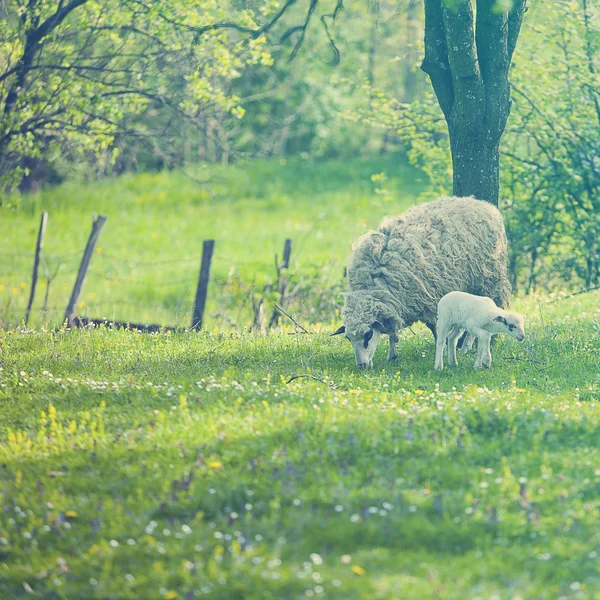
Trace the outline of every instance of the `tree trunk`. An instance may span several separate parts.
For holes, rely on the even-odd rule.
[[[497,206],[499,194],[499,145],[485,136],[478,133],[471,134],[470,132],[459,129],[450,128],[450,137],[453,171],[453,194],[460,197],[472,195],[481,200],[485,200]]]
[[[421,68],[428,74],[448,126],[453,164],[453,191],[455,196],[471,196],[498,205],[499,193],[499,145],[510,111],[510,91],[508,72],[526,8],[526,0],[514,0],[510,11],[501,11],[496,0],[476,0],[476,15],[471,0],[425,0],[425,55]]]

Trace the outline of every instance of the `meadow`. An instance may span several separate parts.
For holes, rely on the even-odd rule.
[[[459,356],[459,368],[434,372],[434,339],[422,325],[402,332],[397,363],[385,363],[386,348],[378,348],[372,371],[358,371],[349,342],[327,335],[337,315],[302,313],[308,335],[286,320],[280,330],[261,335],[218,321],[213,303],[207,329],[197,332],[147,334],[104,328],[70,330],[45,324],[28,329],[10,325],[0,330],[0,598],[88,599],[296,598],[375,599],[515,599],[600,598],[600,376],[600,310],[595,292],[568,297],[530,296],[513,300],[527,318],[527,340],[500,339],[494,348],[491,370],[473,371],[474,356]],[[217,194],[174,174],[130,176],[93,185],[69,184],[31,196],[5,198],[0,209],[1,252],[30,253],[40,209],[50,210],[46,252],[56,255],[78,252],[85,242],[91,209],[110,215],[98,252],[148,261],[173,260],[204,237],[213,236],[247,279],[272,267],[273,255],[295,227],[307,237],[295,256],[298,270],[312,268],[339,276],[353,238],[385,214],[410,204],[425,187],[406,166],[387,182],[389,199],[374,191],[370,175],[384,170],[379,162],[288,166],[259,162],[236,178],[237,167],[222,167],[217,175],[229,178]],[[19,314],[18,280],[6,280],[0,299]],[[122,262],[122,272],[148,278],[148,295],[157,272]],[[164,288],[155,286],[166,319],[175,317]],[[84,294],[99,293],[106,280],[90,276]],[[110,286],[115,303],[132,297],[128,287]],[[168,262],[162,275],[176,277],[191,270]],[[226,278],[231,265],[215,263],[214,282]],[[188,275],[193,286],[199,257]],[[68,230],[70,235],[52,235],[52,228]],[[54,298],[68,294],[53,286]]]
[[[550,304],[532,298],[518,304],[530,317],[527,341],[501,340],[495,348],[492,370],[473,372],[473,356],[459,357],[459,368],[438,373],[432,370],[435,344],[426,329],[403,333],[398,364],[385,364],[385,349],[379,348],[372,372],[357,372],[349,343],[322,335],[258,335],[229,333],[147,334],[108,330],[6,331],[0,334],[0,449],[2,504],[0,515],[0,597],[83,598],[484,598],[598,598],[600,539],[598,488],[600,484],[599,340],[596,301],[581,296]]]
[[[304,299],[311,289],[326,289],[343,284],[343,270],[354,239],[376,225],[383,216],[404,211],[426,188],[422,174],[396,155],[366,160],[319,162],[298,159],[263,161],[228,166],[210,165],[210,170],[195,169],[193,179],[180,172],[145,173],[92,182],[74,181],[33,194],[2,197],[0,205],[0,326],[16,326],[23,317],[27,303],[34,249],[41,211],[50,213],[44,245],[41,276],[31,323],[60,325],[95,212],[108,216],[94,255],[78,309],[82,316],[168,325],[189,326],[204,239],[216,239],[206,319],[207,326],[239,330],[252,323],[251,292],[262,297],[265,285],[276,279],[274,255],[281,257],[285,238],[293,239],[290,279],[305,288],[292,306],[304,316],[320,320],[332,318],[338,297],[328,293],[323,297],[324,308],[315,314],[305,310]],[[42,310],[46,293],[45,271],[55,276],[50,285],[46,311]],[[382,171],[390,178],[382,184],[370,179]],[[275,297],[266,294],[270,308]]]

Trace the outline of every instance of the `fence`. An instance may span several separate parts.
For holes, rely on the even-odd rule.
[[[211,277],[211,269],[216,247],[215,240],[207,240],[203,242],[201,255],[195,257],[185,256],[165,260],[145,261],[129,256],[125,258],[102,251],[97,245],[107,219],[103,214],[95,217],[86,245],[82,250],[60,254],[50,254],[43,251],[45,234],[48,227],[48,213],[44,212],[41,217],[35,248],[33,254],[23,253],[0,252],[0,291],[8,291],[5,309],[5,322],[11,312],[14,323],[19,322],[27,325],[33,312],[34,301],[40,286],[45,288],[41,314],[43,322],[58,321],[72,327],[90,324],[108,323],[145,331],[184,329],[198,330],[203,327]],[[165,280],[153,279],[125,278],[127,286],[146,288],[179,288],[186,285],[186,291],[177,301],[175,311],[176,324],[168,326],[160,323],[138,322],[144,319],[122,319],[116,313],[116,307],[152,308],[151,303],[127,299],[92,303],[99,314],[81,314],[84,305],[80,300],[88,274],[105,279],[105,283],[112,281],[122,282],[124,278],[120,274],[117,280],[114,276],[114,268],[116,264],[122,266],[150,268],[163,267],[169,269],[176,264],[190,269],[190,277]],[[292,239],[285,239],[281,263],[275,255],[275,281],[263,287],[260,293],[252,286],[245,286],[244,294],[251,307],[253,328],[263,331],[278,324],[285,313],[284,307],[291,296],[287,275],[292,252]],[[23,313],[11,297],[11,290],[3,290],[3,278],[23,275],[23,269],[14,270],[16,262],[22,265],[26,262],[33,261],[29,286],[23,281],[12,292],[29,292],[26,308]],[[49,305],[50,288],[64,277],[76,277],[63,311],[58,305]],[[193,302],[184,298],[191,292],[192,272],[192,263],[198,264],[200,258],[200,266]],[[272,314],[265,315],[266,297],[274,298]],[[102,307],[113,306],[113,315],[108,317]],[[164,302],[154,306],[164,309]]]

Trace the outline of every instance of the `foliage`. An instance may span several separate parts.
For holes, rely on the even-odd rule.
[[[494,368],[474,374],[471,357],[464,357],[456,371],[433,372],[434,342],[424,328],[403,334],[399,365],[385,366],[385,349],[377,352],[374,372],[357,372],[350,346],[345,340],[318,335],[264,337],[222,334],[144,335],[106,330],[1,332],[0,406],[0,488],[4,504],[0,516],[0,596],[59,598],[296,598],[302,595],[336,598],[405,598],[468,598],[473,597],[576,598],[598,589],[598,486],[600,482],[597,365],[600,351],[596,297],[581,297],[543,306],[544,326],[537,316],[539,297],[518,307],[530,316],[528,339],[522,344],[503,338],[494,349]],[[322,381],[300,378],[286,384],[291,375],[310,373]]]
[[[556,275],[569,282],[581,282],[588,287],[598,285],[600,277],[600,154],[600,12],[591,3],[566,1],[555,2],[548,11],[544,5],[544,20],[524,38],[521,58],[514,74],[514,117],[505,147],[504,174],[508,195],[512,249],[516,272],[521,265],[527,268],[527,289],[534,289],[539,279],[551,282]]]
[[[339,112],[356,106],[362,99],[338,80],[361,69],[371,81],[385,82],[386,88],[403,97],[418,95],[425,84],[412,67],[419,53],[421,13],[415,0],[389,1],[367,4],[358,0],[300,3],[290,0],[280,4],[267,0],[244,2],[171,2],[166,7],[129,0],[59,2],[55,0],[2,0],[0,16],[0,116],[4,134],[0,139],[0,167],[5,185],[27,176],[24,186],[53,180],[74,170],[96,176],[126,171],[179,167],[199,161],[226,162],[248,156],[285,156],[309,153],[314,156],[364,155],[391,146],[381,133],[360,127],[340,128]],[[44,38],[37,33],[44,27],[50,31]]]
[[[600,20],[597,9],[588,4],[564,1],[553,4],[550,10],[545,4],[533,3],[529,26],[524,29],[512,72],[513,89],[511,118],[501,146],[501,173],[502,193],[500,205],[505,217],[511,255],[511,276],[514,288],[532,292],[539,283],[549,289],[566,285],[593,287],[599,283],[600,167],[598,163],[600,132],[600,101],[598,79],[600,71]],[[360,81],[359,85],[370,105],[346,117],[392,130],[409,146],[409,160],[428,175],[432,186],[428,194],[450,193],[451,154],[441,112],[429,93],[409,104],[403,103]]]
[[[228,90],[228,82],[241,76],[248,65],[271,64],[272,60],[265,47],[269,30],[283,14],[271,0],[257,0],[238,9],[236,3],[215,1],[171,2],[165,5],[127,0],[71,0],[67,2],[52,0],[3,0],[0,16],[1,39],[0,44],[0,173],[8,183],[17,181],[34,159],[72,152],[80,160],[87,155],[104,156],[107,161],[115,161],[119,146],[115,142],[123,136],[134,136],[141,141],[155,138],[162,129],[162,138],[180,135],[182,128],[197,126],[203,111],[215,106],[239,119],[244,114],[239,99]],[[141,119],[141,115],[155,115],[150,120]],[[177,121],[178,127],[170,127],[171,121]]]
[[[427,177],[430,185],[424,193],[428,197],[451,193],[451,156],[446,126],[443,116],[432,92],[424,93],[423,97],[410,103],[404,103],[389,95],[382,89],[372,86],[368,81],[347,79],[345,83],[356,87],[368,101],[353,111],[344,113],[342,117],[351,122],[361,122],[372,128],[386,129],[392,132],[407,149],[407,156],[411,164],[420,169]]]
[[[228,141],[234,152],[249,153],[254,156],[285,156],[306,153],[313,157],[366,156],[395,149],[393,141],[386,139],[385,132],[365,127],[356,122],[351,125],[340,120],[340,113],[356,111],[364,102],[363,96],[345,81],[359,73],[373,85],[381,85],[387,91],[405,99],[418,96],[426,85],[425,77],[417,74],[414,65],[420,54],[422,10],[414,0],[384,1],[374,3],[348,0],[333,22],[326,21],[334,47],[320,29],[311,30],[302,49],[291,62],[286,60],[291,51],[286,45],[272,50],[274,66],[252,69],[252,77],[237,80],[234,85],[238,96],[250,99],[244,103],[248,118],[236,124],[239,132]],[[253,99],[257,89],[262,91]]]

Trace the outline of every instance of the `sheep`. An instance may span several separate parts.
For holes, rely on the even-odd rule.
[[[491,368],[491,359],[490,342],[493,334],[507,333],[519,341],[525,339],[524,318],[520,313],[499,308],[491,298],[479,296],[457,291],[453,291],[445,295],[438,304],[436,356],[435,365],[435,370],[442,370],[444,350],[447,342],[449,366],[457,366],[456,347],[459,338],[464,330],[476,338],[478,343],[477,356],[474,367],[477,369],[483,367]]]
[[[434,334],[438,302],[448,292],[458,290],[492,297],[498,305],[504,308],[508,306],[511,288],[507,275],[507,243],[502,217],[496,208],[490,204],[471,197],[442,197],[437,200],[412,207],[400,216],[384,219],[377,230],[368,232],[355,243],[348,267],[349,292],[345,294],[342,312],[343,324],[333,335],[345,333],[352,344],[358,368],[371,368],[374,354],[382,334],[388,334],[390,343],[387,360],[396,360],[397,332],[419,321],[424,322]]]

